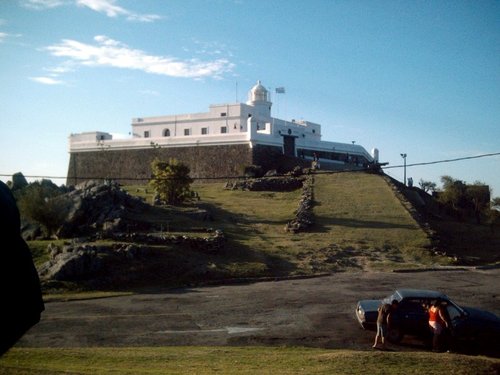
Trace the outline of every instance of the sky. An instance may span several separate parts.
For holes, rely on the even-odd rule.
[[[407,174],[417,186],[420,179],[441,185],[441,176],[447,175],[468,183],[480,182],[490,185],[494,197],[500,196],[500,17],[500,1],[474,0],[430,1],[247,0],[0,0],[0,179],[7,182],[15,172],[21,172],[31,180],[49,178],[58,185],[64,184],[69,162],[68,141],[69,134],[101,130],[125,138],[131,130],[131,118],[201,112],[207,112],[210,104],[246,102],[248,90],[260,79],[272,94],[272,116],[286,120],[302,119],[322,124],[322,140],[361,144],[367,151],[378,148],[381,162],[388,162],[386,173],[402,182],[404,173],[402,154],[406,154]],[[412,165],[487,155],[493,155],[443,163]],[[285,87],[285,94],[274,94],[276,87]]]

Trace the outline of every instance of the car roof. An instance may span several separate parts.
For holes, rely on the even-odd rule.
[[[401,289],[397,289],[395,292],[400,295],[402,299],[405,298],[429,298],[433,299],[438,298],[448,299],[448,297],[444,294],[438,291],[433,290],[421,289],[411,289],[403,288]]]

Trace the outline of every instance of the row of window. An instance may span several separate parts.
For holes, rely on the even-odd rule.
[[[310,150],[312,149],[302,149],[298,148],[297,151],[297,155],[302,158],[311,157],[316,160],[319,159],[342,161],[346,163],[353,163],[357,165],[362,164],[367,164],[368,160],[364,156],[358,155],[351,155],[348,153],[333,152]]]
[[[163,136],[165,137],[169,137],[171,136],[170,129],[164,129],[163,132]],[[189,136],[192,134],[192,130],[189,128],[185,129],[184,130],[184,136]],[[205,128],[201,128],[201,134],[203,135],[207,135],[208,133],[208,127],[203,127]],[[223,134],[227,133],[227,126],[222,126],[220,129],[220,133]],[[148,138],[152,135],[151,134],[149,130],[148,131],[144,131],[144,138]]]

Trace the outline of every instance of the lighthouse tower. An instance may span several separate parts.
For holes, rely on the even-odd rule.
[[[271,108],[272,104],[269,100],[269,93],[267,89],[262,85],[260,79],[255,86],[253,86],[249,92],[247,104],[253,106],[256,110],[256,114],[258,118],[263,119],[269,119],[271,116]]]

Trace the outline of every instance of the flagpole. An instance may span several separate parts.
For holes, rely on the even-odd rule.
[[[277,94],[285,94],[285,88],[283,86],[275,88],[276,97],[279,98],[279,95]],[[280,104],[278,99],[276,99],[277,101],[277,105],[278,113],[280,113]],[[286,116],[286,113],[285,114]],[[285,120],[286,122],[286,119]]]

